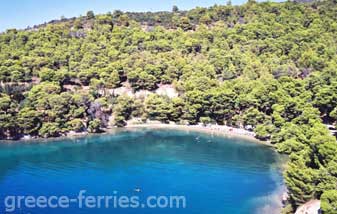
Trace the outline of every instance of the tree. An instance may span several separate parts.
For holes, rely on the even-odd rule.
[[[26,134],[36,134],[41,126],[41,122],[39,112],[36,111],[30,108],[24,108],[20,110],[18,114],[18,123],[19,127],[23,129],[23,133]]]
[[[211,24],[212,20],[210,16],[207,14],[203,16],[200,18],[200,23],[208,25]]]
[[[124,14],[120,15],[118,19],[118,23],[120,23],[120,25],[128,27],[130,24],[130,19],[127,14]]]
[[[245,126],[250,125],[254,127],[258,125],[258,124],[262,124],[266,122],[267,119],[266,115],[265,115],[257,110],[256,108],[249,108],[244,114],[242,117],[243,121],[243,122]]]
[[[291,201],[293,201],[296,206],[298,206],[308,201],[315,196],[315,183],[318,175],[316,171],[306,166],[305,162],[301,156],[297,156],[293,155],[293,159],[288,165],[287,169],[285,173],[285,181],[289,190],[289,194]]]
[[[145,99],[144,105],[145,103],[145,111],[148,116],[149,119],[155,120],[159,120],[163,122],[168,122],[172,112],[172,105],[170,101],[169,101],[167,97],[163,97],[154,94],[149,96]]]
[[[129,72],[127,76],[132,86],[135,90],[144,89],[152,90],[156,88],[157,88],[158,79],[153,75],[139,69],[137,69],[137,70]]]
[[[133,99],[127,96],[122,96],[124,95],[120,96],[116,99],[116,105],[115,105],[113,110],[114,114],[114,125],[119,126],[117,127],[122,127],[126,125],[126,121],[129,120],[133,112],[134,111],[135,111],[136,106]]]
[[[107,72],[104,72],[100,74],[100,78],[103,80],[103,84],[108,88],[116,88],[120,86],[121,81],[120,76],[117,71],[112,71],[111,73]]]
[[[58,123],[54,123],[46,122],[48,123],[43,123],[42,126],[39,131],[39,135],[42,137],[47,138],[52,137],[56,137],[60,135],[60,128]]]
[[[275,130],[275,126],[271,124],[261,124],[257,125],[255,129],[254,130],[255,134],[256,132],[256,138],[260,139],[261,140],[265,140],[270,139],[270,138],[272,134]]]
[[[177,122],[179,122],[181,120],[185,110],[186,105],[183,99],[178,97],[176,98],[172,98],[172,111],[170,116],[170,120]]]
[[[185,31],[192,30],[193,27],[188,18],[189,17],[182,17],[179,19],[178,26],[179,27],[181,28]]]
[[[331,214],[336,213],[337,207],[337,190],[329,190],[325,192],[324,192],[321,197],[321,208],[323,212],[327,214]]]
[[[93,119],[95,120],[90,121],[88,127],[88,131],[91,133],[97,133],[101,132],[102,121],[98,119]]]
[[[335,120],[337,120],[337,107],[336,107],[330,112],[329,116]]]
[[[201,124],[202,122],[204,126],[205,124],[205,126],[211,123],[212,121],[213,120],[209,117],[201,117],[200,120]]]
[[[87,19],[94,19],[95,17],[94,12],[92,11],[88,11],[86,15],[87,17]]]
[[[6,94],[2,93],[0,93],[0,122],[0,136],[5,136],[3,137],[9,138],[16,135],[17,133],[16,109],[18,105],[15,101],[15,100],[10,99],[12,98]]]
[[[67,129],[71,131],[80,132],[84,130],[85,128],[85,127],[82,120],[77,118],[72,120],[71,120],[68,122],[66,124]]]
[[[179,9],[175,4],[172,8],[172,12],[175,13],[176,13],[180,10]]]

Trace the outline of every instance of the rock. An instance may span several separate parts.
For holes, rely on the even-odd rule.
[[[153,94],[153,92],[146,90],[140,90],[136,92],[134,96],[137,98],[144,98],[152,94]]]
[[[24,135],[22,138],[22,140],[28,140],[32,139],[32,136],[30,135]]]
[[[170,84],[165,84],[167,85],[160,85],[159,88],[154,92],[157,94],[163,96],[168,96],[169,98],[173,98],[178,97],[179,94],[178,93],[174,87]]]
[[[70,132],[66,133],[66,136],[70,137],[77,136],[81,136],[89,134],[86,132],[82,132],[68,131]]]
[[[295,213],[296,214],[321,214],[320,205],[320,200],[312,200],[304,204],[299,207],[298,208]]]
[[[108,92],[111,95],[127,95],[133,97],[134,95],[134,94],[131,88],[124,86],[122,87],[121,87],[113,89],[109,89]]]
[[[289,198],[289,196],[287,192],[284,192],[282,195],[282,202],[283,206],[285,206]]]

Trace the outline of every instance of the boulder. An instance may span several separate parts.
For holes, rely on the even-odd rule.
[[[302,205],[296,210],[295,214],[321,214],[320,205],[320,200],[310,200],[310,201]]]

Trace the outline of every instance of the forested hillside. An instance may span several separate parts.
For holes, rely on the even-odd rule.
[[[324,213],[337,213],[337,149],[336,138],[330,133],[325,124],[336,125],[337,116],[337,4],[335,0],[306,3],[285,2],[281,3],[257,3],[252,1],[240,6],[225,5],[181,11],[175,6],[171,12],[145,13],[125,13],[118,11],[96,16],[91,10],[85,16],[69,19],[65,18],[24,30],[8,30],[0,35],[0,139],[17,139],[25,135],[45,137],[57,137],[69,132],[100,132],[111,125],[122,126],[131,118],[151,119],[166,122],[172,121],[183,124],[210,123],[224,124],[235,127],[252,127],[260,139],[271,141],[279,152],[289,154],[289,162],[284,174],[290,197],[284,212],[289,213],[300,205],[314,198],[321,199]],[[177,91],[177,96],[164,96],[154,92],[162,86],[172,87]],[[134,95],[142,91],[141,97]]]

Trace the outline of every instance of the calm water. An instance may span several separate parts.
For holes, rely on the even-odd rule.
[[[22,143],[0,144],[0,213],[4,213],[5,207],[4,199],[6,195],[39,196],[67,196],[71,198],[76,198],[80,190],[86,190],[86,195],[139,196],[142,202],[148,196],[157,196],[182,195],[186,196],[186,209],[152,209],[148,208],[128,209],[115,208],[103,209],[78,208],[78,203],[73,204],[67,209],[36,209],[22,208],[13,213],[112,213],[205,213],[231,214],[236,213],[248,214],[253,213],[271,213],[277,211],[269,211],[276,206],[275,196],[282,187],[282,178],[278,167],[280,158],[277,154],[267,147],[239,139],[230,139],[193,132],[142,129],[135,131],[121,131],[116,134],[93,136],[87,138],[72,140],[60,140],[56,142]]]

